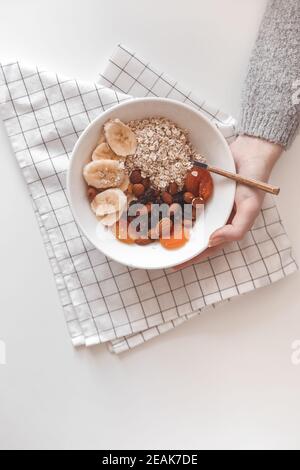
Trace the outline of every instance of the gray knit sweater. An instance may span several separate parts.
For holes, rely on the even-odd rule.
[[[242,111],[238,130],[239,134],[245,134],[258,137],[287,146],[292,142],[299,124],[300,80],[300,0],[270,0],[266,10],[251,59],[243,93],[242,104]]]

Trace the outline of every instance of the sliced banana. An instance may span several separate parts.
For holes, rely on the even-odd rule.
[[[113,188],[115,189],[110,189],[106,190],[99,194],[95,197],[91,204],[92,210],[96,213],[97,217],[101,217],[112,214],[117,213],[122,213],[126,207],[127,203],[127,199],[123,191],[118,188]]]
[[[116,213],[105,215],[107,216],[101,217],[100,216],[99,221],[105,226],[110,227],[120,220],[122,214],[119,212],[114,212]]]
[[[127,191],[128,187],[129,187],[130,181],[129,176],[125,173],[122,181],[119,187],[123,192]]]
[[[119,160],[119,158],[111,149],[107,143],[101,143],[101,144],[97,146],[92,155],[92,159],[93,161],[100,160]]]
[[[124,164],[121,162],[113,160],[97,160],[89,163],[84,167],[83,171],[83,175],[88,185],[93,187],[97,189],[105,189],[115,187],[119,187],[123,181],[124,175]]]
[[[107,123],[104,126],[104,131],[106,139],[108,144],[111,148],[117,155],[125,157],[129,155],[133,155],[135,153],[137,146],[137,141],[135,135],[129,127],[123,123],[118,119],[107,121]]]

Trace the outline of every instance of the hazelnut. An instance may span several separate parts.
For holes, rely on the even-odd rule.
[[[173,202],[173,198],[171,194],[165,191],[161,193],[161,195],[163,202],[169,205],[171,205]]]
[[[130,181],[133,185],[134,184],[142,183],[143,178],[142,178],[140,170],[135,170],[131,173],[130,177]]]
[[[178,191],[178,185],[174,182],[170,183],[170,184],[168,188],[168,191],[172,196],[176,194]]]
[[[193,193],[189,192],[185,192],[183,198],[184,196],[184,202],[188,204],[191,204],[193,201],[195,197]]]
[[[96,196],[97,196],[98,192],[95,188],[91,187],[88,187],[87,192],[87,196],[89,200],[89,202],[92,202]]]
[[[151,182],[150,183],[150,178],[146,177],[148,178],[143,178],[142,181],[142,183],[145,189],[149,189]]]
[[[145,189],[142,183],[135,183],[137,184],[133,184],[132,191],[135,196],[138,197],[142,196],[144,193]]]

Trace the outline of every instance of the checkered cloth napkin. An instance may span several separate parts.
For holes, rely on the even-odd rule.
[[[88,123],[109,107],[132,97],[156,96],[167,97],[184,102],[199,110],[215,124],[230,142],[235,133],[235,121],[218,109],[214,109],[196,95],[122,46],[118,47],[97,83],[85,83],[46,72],[35,67],[27,67],[17,61],[2,64],[0,68],[0,112],[17,159],[26,180],[57,285],[69,332],[74,346],[91,345],[107,342],[111,351],[117,353],[127,350],[173,328],[217,303],[277,281],[296,271],[297,266],[291,252],[291,247],[272,197],[267,197],[263,208],[253,228],[241,242],[231,244],[210,259],[176,272],[165,270],[148,271],[129,268],[107,258],[93,247],[77,227],[69,206],[66,191],[65,179],[71,153],[77,139]]]

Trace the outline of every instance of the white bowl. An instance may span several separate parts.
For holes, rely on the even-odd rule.
[[[174,250],[167,250],[158,243],[154,243],[146,246],[130,245],[122,243],[115,238],[111,231],[98,222],[90,207],[86,194],[86,184],[82,175],[84,165],[90,160],[92,152],[96,146],[100,130],[107,119],[118,118],[126,123],[131,120],[153,117],[166,117],[173,121],[181,127],[188,130],[191,143],[198,152],[206,157],[209,164],[231,171],[235,171],[235,165],[229,148],[225,139],[215,126],[199,112],[189,106],[173,100],[156,98],[144,98],[130,100],[111,108],[102,114],[89,125],[78,140],[73,152],[68,173],[67,183],[71,207],[78,226],[93,245],[107,256],[120,263],[137,268],[150,269],[168,268],[185,262],[199,254],[207,248],[210,235],[217,229],[223,226],[229,218],[233,205],[235,193],[235,182],[213,174],[214,186],[213,196],[205,207],[205,211],[193,228],[191,239],[181,248]]]

